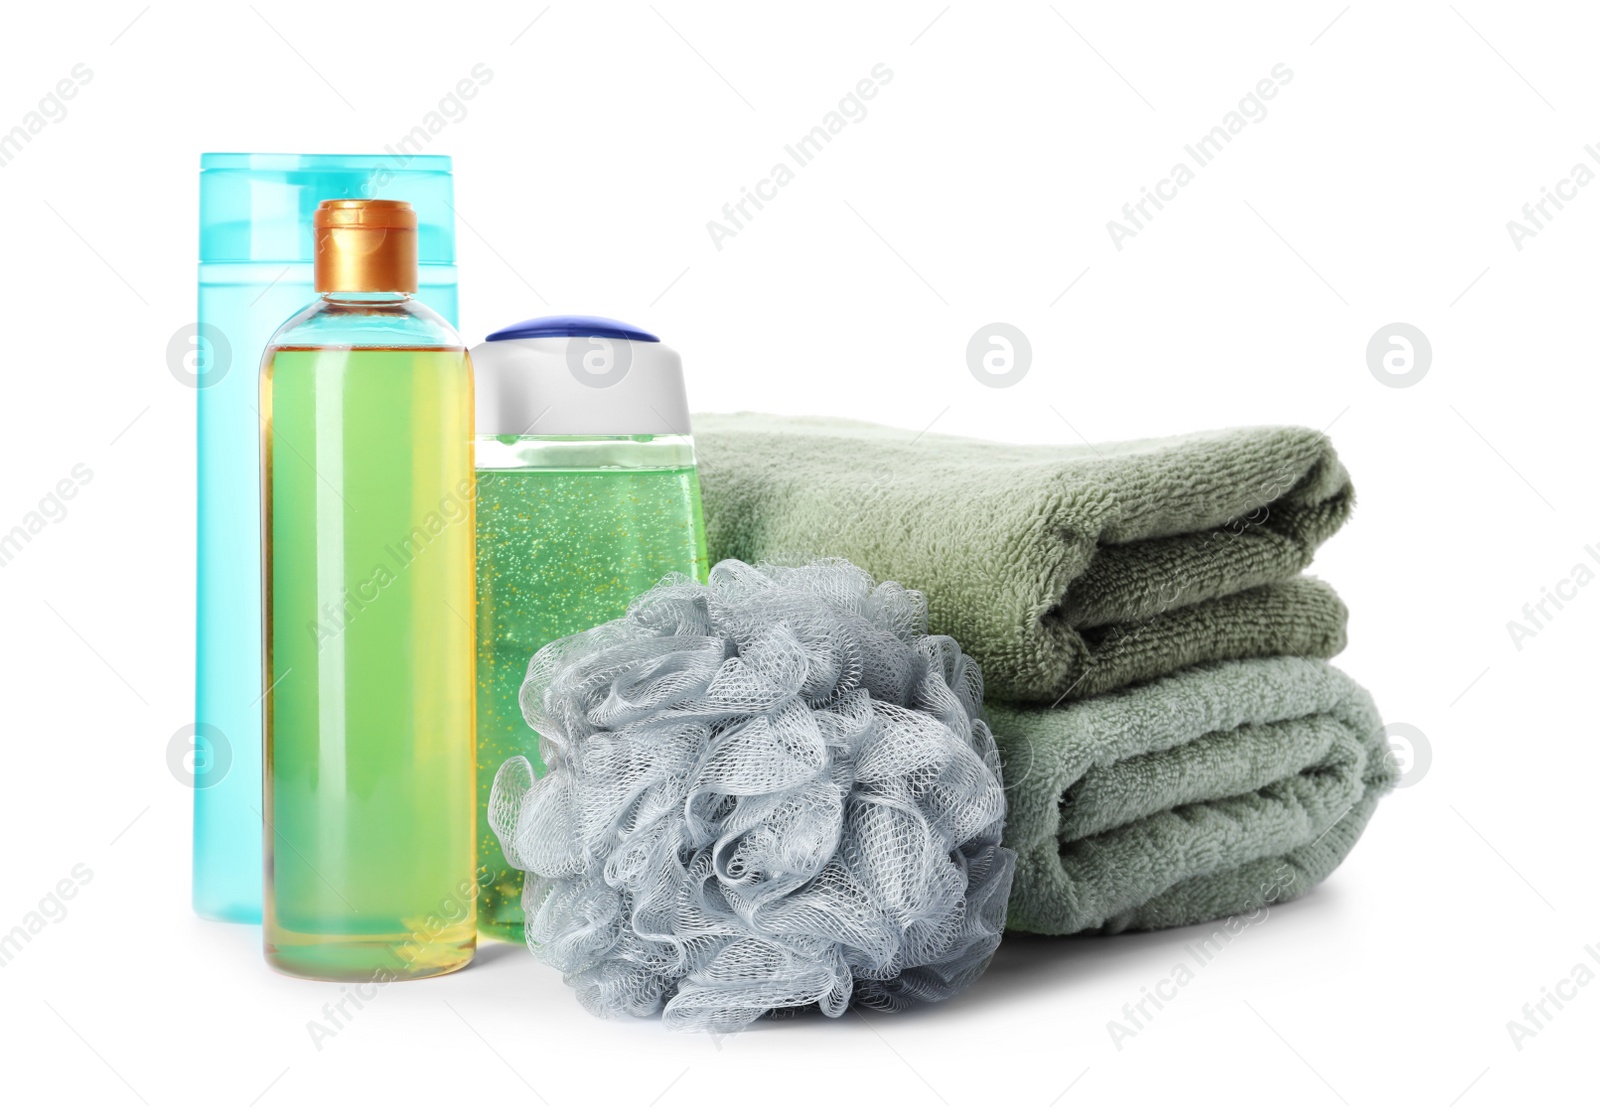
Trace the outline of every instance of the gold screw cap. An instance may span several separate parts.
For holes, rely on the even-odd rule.
[[[418,287],[417,240],[417,215],[408,202],[376,199],[335,199],[322,201],[314,215],[315,244],[314,281],[316,292],[416,292]]]

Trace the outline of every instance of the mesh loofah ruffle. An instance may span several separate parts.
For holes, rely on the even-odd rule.
[[[513,866],[526,870],[524,900],[529,946],[537,957],[563,972],[587,1009],[602,1016],[663,1014],[671,1027],[732,1032],[766,1013],[816,1007],[836,1017],[852,1004],[886,1010],[948,998],[977,978],[998,945],[1016,858],[1000,844],[1005,808],[995,743],[983,719],[981,673],[951,638],[927,635],[924,597],[837,560],[795,568],[747,565],[730,559],[713,568],[708,584],[670,578],[635,601],[622,619],[553,643],[534,656],[520,695],[524,714],[539,734],[548,773],[538,780],[521,757],[501,767],[489,805],[490,822]]]

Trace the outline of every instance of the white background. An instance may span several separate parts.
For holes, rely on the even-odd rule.
[[[1593,492],[1597,182],[1516,248],[1506,226],[1600,142],[1595,13],[1577,5],[1401,4],[1196,5],[1044,3],[530,5],[152,4],[10,5],[0,66],[0,132],[81,62],[94,79],[0,174],[0,277],[6,305],[0,527],[14,526],[78,462],[95,478],[1,575],[6,742],[0,786],[0,933],[18,924],[78,862],[94,878],[0,975],[0,1075],[8,1106],[229,1107],[694,1107],[847,1105],[1054,1108],[1222,1103],[1478,1109],[1580,1099],[1600,1022],[1600,986],[1588,985],[1518,1050],[1506,1025],[1581,962],[1600,975],[1600,904],[1594,886],[1596,584],[1517,648],[1506,625],[1600,546]],[[652,328],[683,353],[695,409],[830,413],[1007,439],[1077,443],[1261,422],[1328,427],[1357,482],[1359,509],[1315,564],[1351,605],[1351,646],[1338,662],[1430,743],[1427,774],[1386,800],[1347,863],[1320,890],[1249,928],[1138,1036],[1115,1047],[1106,1024],[1174,965],[1205,928],[1105,939],[1007,941],[986,978],[953,1003],[908,1016],[761,1025],[727,1041],[589,1018],[554,974],[514,947],[487,947],[463,974],[388,988],[318,1051],[306,1031],[339,989],[270,973],[255,929],[199,921],[188,908],[190,795],[167,771],[165,745],[192,716],[194,394],[167,372],[166,342],[194,318],[198,154],[204,150],[363,151],[397,141],[480,61],[494,77],[428,149],[455,156],[465,337],[547,311],[602,312]],[[879,62],[894,76],[855,122],[719,252],[705,228]],[[1255,122],[1119,252],[1105,227],[1280,62],[1294,74]],[[1024,329],[1035,360],[1016,387],[987,388],[965,366],[968,338],[994,320]],[[1426,378],[1405,390],[1378,382],[1364,357],[1370,336],[1393,321],[1420,327],[1434,349]]]

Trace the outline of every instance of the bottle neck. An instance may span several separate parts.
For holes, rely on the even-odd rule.
[[[381,305],[388,304],[395,304],[413,299],[414,294],[404,291],[326,291],[320,294],[324,302],[332,304]]]
[[[321,290],[315,299],[278,331],[273,342],[281,346],[339,346],[344,345],[390,347],[464,348],[459,337],[447,323],[410,292],[402,290],[363,290]]]

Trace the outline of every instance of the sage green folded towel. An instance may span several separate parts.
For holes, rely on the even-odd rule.
[[[1342,648],[1345,612],[1334,593],[1316,581],[1294,578],[1348,515],[1353,500],[1349,479],[1325,435],[1301,428],[1250,428],[1097,446],[1017,446],[901,430],[844,420],[741,415],[698,415],[693,422],[712,558],[789,563],[842,555],[881,579],[892,579],[927,594],[932,632],[950,634],[981,664],[990,696],[1014,700],[1080,698],[1210,660],[1282,654],[1328,656]]]
[[[991,704],[987,714],[1001,753],[1008,807],[1004,843],[1019,853],[1008,918],[1009,928],[1055,935],[1177,926],[1238,914],[1300,895],[1342,862],[1397,774],[1380,718],[1365,690],[1325,662],[1281,657],[1208,664],[1057,709]]]
[[[1329,587],[1300,573],[1351,512],[1351,482],[1324,435],[1299,428],[1251,428],[1093,447],[1003,445],[830,419],[745,415],[696,417],[694,421],[712,558],[785,563],[835,555],[927,594],[931,631],[952,635],[980,663],[1009,798],[1005,842],[1020,855],[1009,908],[1009,927],[1048,934],[1168,927],[1243,913],[1305,892],[1343,860],[1396,775],[1379,717],[1367,693],[1323,660],[1344,648],[1346,609]]]

